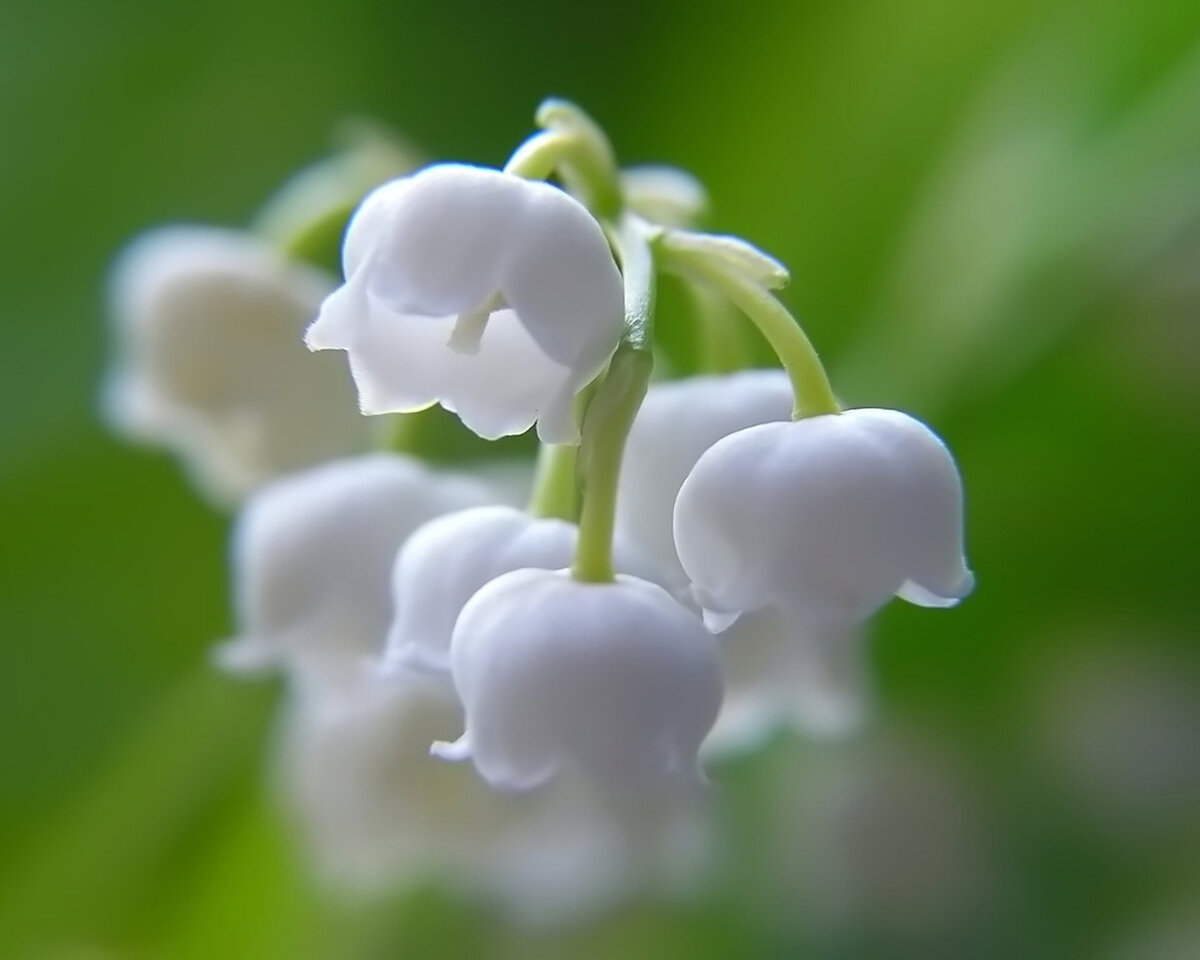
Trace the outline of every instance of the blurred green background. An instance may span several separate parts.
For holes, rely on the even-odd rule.
[[[0,684],[0,955],[19,957],[745,956],[1200,957],[1200,504],[1200,6],[1191,0],[948,3],[924,0],[728,4],[658,0],[608,4],[210,1],[203,4],[0,0],[0,325],[0,465],[3,656]],[[498,164],[531,128],[532,109],[548,93],[572,97],[607,127],[625,162],[668,161],[695,171],[714,197],[714,226],[756,241],[793,269],[787,298],[824,352],[847,402],[901,406],[930,422],[955,450],[967,481],[969,549],[980,587],[959,610],[938,614],[895,605],[880,618],[871,651],[881,697],[876,726],[846,745],[776,744],[764,754],[718,771],[732,851],[712,891],[693,904],[641,904],[580,929],[533,936],[427,890],[368,906],[335,902],[314,892],[260,784],[274,689],[210,675],[206,650],[228,631],[224,519],[194,497],[169,457],[129,449],[105,435],[93,407],[105,356],[104,271],[114,251],[137,230],[174,218],[240,225],[293,169],[327,150],[331,127],[347,114],[381,117],[434,156]],[[843,783],[862,803],[822,813],[809,788]],[[904,784],[930,764],[940,787]]]

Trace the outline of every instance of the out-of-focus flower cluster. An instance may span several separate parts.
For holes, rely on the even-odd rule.
[[[413,171],[398,154],[388,175],[319,194],[293,189],[271,208],[273,229],[255,233],[177,225],[140,236],[118,262],[114,280],[115,360],[105,393],[110,420],[128,435],[173,449],[209,496],[236,505],[231,564],[237,635],[217,648],[216,662],[233,673],[282,672],[289,683],[273,762],[280,793],[321,870],[344,884],[388,885],[431,877],[535,920],[575,916],[644,890],[677,893],[689,889],[713,855],[717,836],[699,757],[715,762],[756,749],[780,727],[826,736],[853,728],[870,709],[862,624],[893,596],[929,608],[955,605],[974,585],[963,555],[961,479],[945,444],[923,423],[895,410],[840,408],[808,339],[772,292],[788,279],[785,268],[742,240],[697,231],[707,198],[694,178],[666,167],[619,170],[605,135],[572,105],[552,101],[504,170],[443,163]],[[696,319],[696,338],[733,337],[744,313],[777,352],[783,366],[653,382],[655,280],[667,271],[722,309]],[[489,465],[449,470],[424,462],[415,423],[438,404],[484,441],[537,429],[542,448],[518,498]],[[342,208],[355,210],[344,232],[341,284],[300,256]]]

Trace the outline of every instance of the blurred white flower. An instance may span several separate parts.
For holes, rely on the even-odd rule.
[[[428,743],[461,728],[462,713],[452,692],[430,678],[412,674],[383,678],[360,662],[332,671],[300,672],[278,732],[276,784],[320,876],[339,889],[367,893],[413,884],[441,883],[462,894],[497,906],[519,922],[542,926],[578,922],[639,893],[685,893],[705,866],[711,840],[711,825],[697,808],[680,811],[645,806],[614,808],[603,805],[582,781],[566,778],[534,794],[504,795],[492,791],[469,768],[441,763],[429,756]]]
[[[439,514],[490,501],[489,489],[470,477],[434,472],[416,460],[400,455],[379,453],[338,461],[288,477],[258,491],[243,505],[234,530],[231,562],[238,637],[217,652],[222,665],[234,671],[251,671],[299,661],[337,661],[375,655],[386,636],[391,614],[388,576],[395,554],[409,534],[424,522]]]
[[[111,280],[115,356],[102,393],[107,418],[116,429],[137,440],[174,449],[183,459],[198,484],[217,500],[233,502],[276,476],[365,449],[368,422],[357,412],[352,382],[339,364],[305,351],[302,336],[332,284],[321,272],[285,260],[278,252],[247,233],[201,226],[173,226],[154,230],[134,240],[115,263]]]
[[[785,423],[770,423],[746,429],[720,440],[702,456],[680,489],[673,520],[679,558],[712,622],[717,628],[743,612],[774,606],[782,610],[798,630],[840,629],[867,618],[894,594],[922,606],[950,606],[969,593],[974,583],[962,551],[962,485],[954,461],[940,439],[922,423],[896,410],[858,409]]]
[[[453,681],[466,711],[465,733],[453,744],[435,744],[435,752],[446,760],[472,759],[484,780],[501,789],[528,789],[547,781],[564,768],[580,770],[603,789],[618,793],[636,793],[666,786],[688,786],[701,781],[696,754],[719,711],[722,690],[717,642],[696,615],[655,584],[625,575],[610,583],[580,582],[567,571],[524,570],[507,573],[485,586],[466,604],[455,626],[451,649]]]
[[[766,854],[773,873],[764,887],[784,925],[803,920],[815,956],[827,955],[832,945],[895,944],[907,956],[956,956],[964,930],[971,930],[996,907],[995,890],[1000,876],[978,790],[959,759],[921,733],[892,733],[830,751],[792,754],[773,774],[774,790],[764,812],[772,845]],[[804,903],[802,916],[794,907]]]
[[[872,691],[865,660],[865,638],[855,629],[797,632],[778,609],[770,608],[744,615],[719,636],[724,660],[725,696],[717,723],[703,745],[702,756],[713,761],[760,748],[775,733],[792,729],[818,739],[842,737],[862,727],[871,709]]]
[[[366,198],[349,225],[342,252],[346,283],[326,300],[306,339],[311,349],[346,349],[364,413],[410,412],[438,403],[457,414],[470,429],[488,439],[524,432],[536,421],[541,440],[552,443],[578,442],[571,405],[576,392],[599,373],[617,345],[623,321],[623,284],[600,225],[578,202],[554,186],[479,167],[443,163],[381,186]]]
[[[622,463],[617,502],[616,528],[619,536],[649,552],[655,561],[682,579],[685,575],[677,557],[672,524],[673,507],[680,488],[701,455],[722,437],[753,425],[789,419],[794,401],[788,376],[781,369],[756,369],[725,375],[708,375],[652,384],[629,433]]]
[[[391,582],[395,614],[385,654],[385,664],[450,675],[450,645],[455,623],[466,602],[487,583],[503,574],[523,568],[555,570],[570,566],[579,534],[577,525],[560,519],[536,518],[509,506],[484,506],[457,512],[430,520],[409,537],[397,557]],[[640,555],[618,543],[615,548],[617,570],[662,584],[662,580]]]

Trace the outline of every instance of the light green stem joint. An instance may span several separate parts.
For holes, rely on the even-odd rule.
[[[535,518],[554,518],[576,523],[579,516],[579,490],[576,474],[578,455],[578,447],[574,445],[557,445],[543,444],[539,449],[534,485],[527,512]]]
[[[599,219],[617,218],[622,210],[623,199],[615,156],[610,143],[600,127],[575,105],[563,100],[548,100],[539,107],[536,118],[543,131],[532,136],[516,150],[504,168],[505,172],[528,179],[545,179],[556,172],[571,192]]]

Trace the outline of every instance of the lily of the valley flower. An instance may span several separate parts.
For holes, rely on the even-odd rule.
[[[710,824],[698,808],[660,810],[642,803],[616,808],[604,805],[579,779],[566,779],[533,794],[503,795],[490,790],[471,770],[429,758],[429,742],[461,729],[462,712],[452,691],[433,679],[410,673],[383,677],[363,663],[296,674],[278,736],[275,782],[320,874],[339,885],[374,891],[434,880],[473,899],[498,906],[518,922],[544,926],[586,919],[638,893],[683,891],[704,866],[711,841]]]
[[[235,501],[276,476],[364,449],[367,439],[366,422],[356,409],[352,382],[336,362],[307,353],[302,342],[304,330],[331,289],[330,280],[315,270],[284,260],[275,250],[243,232],[198,226],[161,227],[135,240],[117,262],[111,282],[117,353],[104,392],[107,417],[118,430],[146,442],[171,448],[180,454],[200,485],[219,501]]]
[[[725,666],[725,697],[717,723],[704,743],[704,756],[716,759],[756,748],[777,729],[798,728],[814,736],[831,736],[855,727],[863,718],[869,697],[862,657],[862,638],[853,630],[796,632],[773,608],[744,615],[719,635]],[[617,506],[617,530],[625,540],[646,550],[657,562],[681,577],[685,575],[677,557],[672,527],[672,513],[680,487],[704,452],[720,439],[739,430],[763,423],[788,421],[794,400],[787,374],[781,369],[758,369],[723,375],[707,375],[656,384],[649,390],[628,437]]]
[[[956,465],[941,440],[921,422],[894,410],[860,409],[788,422],[766,424],[740,431],[718,442],[701,457],[680,490],[673,519],[679,558],[704,606],[720,621],[771,605],[783,610],[798,628],[822,630],[850,625],[867,617],[894,595],[924,606],[951,606],[972,590],[973,578],[965,563],[962,542],[962,488]]]
[[[427,522],[408,539],[396,558],[392,581],[395,614],[384,662],[393,666],[405,666],[450,675],[450,647],[454,626],[463,607],[484,585],[503,574],[525,568],[556,570],[570,565],[579,533],[576,525],[556,518],[535,518],[518,509],[500,505],[478,507],[439,517]],[[616,562],[620,571],[660,582],[650,564],[637,553],[617,543]]]
[[[311,349],[346,349],[364,413],[409,412],[438,403],[457,414],[470,429],[488,439],[523,432],[537,421],[540,439],[554,444],[578,441],[571,405],[575,394],[599,372],[617,345],[623,317],[622,281],[601,228],[584,207],[558,188],[494,170],[444,163],[383,185],[367,197],[351,221],[343,247],[344,285],[326,300],[306,339]]]
[[[451,649],[453,681],[466,713],[465,732],[454,744],[435,744],[435,753],[446,760],[472,759],[481,776],[498,789],[528,789],[548,781],[563,769],[577,769],[606,789],[627,793],[698,783],[697,750],[716,718],[722,698],[718,644],[698,617],[656,585],[623,575],[612,582],[581,582],[565,572],[524,569],[494,579],[466,604],[455,626]]]
[[[792,407],[792,391],[786,374],[780,369],[747,370],[729,375],[709,375],[653,384],[648,391],[627,438],[620,478],[616,522],[618,536],[646,550],[657,563],[683,577],[676,551],[672,522],[673,507],[680,488],[701,455],[721,438],[749,426],[789,419]]]
[[[470,478],[433,472],[412,458],[391,454],[374,454],[334,462],[281,480],[257,492],[244,505],[236,523],[232,551],[233,585],[239,636],[218,652],[223,666],[239,672],[304,661],[333,661],[362,658],[374,654],[385,636],[391,616],[388,577],[394,555],[411,532],[434,516],[491,500],[487,487]]]

